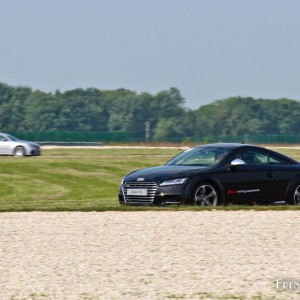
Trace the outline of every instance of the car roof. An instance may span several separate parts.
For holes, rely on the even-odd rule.
[[[230,148],[230,149],[232,148],[236,148],[246,146],[252,146],[254,145],[239,143],[214,143],[210,144],[205,144],[196,146],[195,148],[202,147],[215,147]]]
[[[251,147],[251,149],[262,150],[267,151],[267,152],[283,159],[293,164],[295,163],[299,164],[299,162],[295,160],[290,157],[278,152],[262,147],[249,144],[237,143],[211,143],[213,144],[208,144],[200,145],[193,148],[201,148],[218,147],[222,148],[235,149],[247,147]]]

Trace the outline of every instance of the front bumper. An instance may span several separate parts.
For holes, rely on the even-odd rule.
[[[165,186],[159,187],[155,182],[149,183],[143,183],[138,185],[134,182],[135,183],[126,182],[120,187],[118,195],[120,205],[128,204],[131,205],[153,205],[157,206],[175,204],[183,204],[185,199],[185,185],[175,185]],[[132,196],[127,193],[128,189],[133,187],[136,189],[147,189],[147,195],[143,196]],[[147,186],[151,186],[151,188],[147,188]]]
[[[36,146],[35,147],[31,147],[30,152],[29,150],[29,155],[36,156],[41,155],[41,151],[40,147]]]
[[[41,155],[41,152],[36,150],[32,150],[31,153],[32,156],[36,156]]]

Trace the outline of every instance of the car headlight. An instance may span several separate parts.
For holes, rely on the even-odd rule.
[[[174,179],[166,181],[163,181],[160,185],[160,186],[175,185],[179,185],[184,183],[187,179],[188,178],[180,178],[178,179]]]

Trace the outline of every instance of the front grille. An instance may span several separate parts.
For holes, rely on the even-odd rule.
[[[122,189],[124,197],[124,202],[130,204],[152,204],[158,187],[156,183],[154,182],[128,182],[123,185]],[[127,193],[128,189],[145,189],[147,190],[147,194],[146,196],[136,195],[128,195]]]

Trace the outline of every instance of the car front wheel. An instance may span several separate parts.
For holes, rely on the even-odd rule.
[[[22,157],[25,156],[25,151],[23,147],[21,146],[19,146],[15,148],[14,152],[14,156],[18,157]]]
[[[294,200],[294,204],[296,205],[300,205],[300,184],[298,184],[295,189],[294,192],[293,198]]]
[[[208,183],[203,183],[199,185],[198,185],[196,189],[195,190],[194,197],[194,201],[195,205],[200,206],[217,206],[218,204],[218,193],[216,189],[212,184]]]

